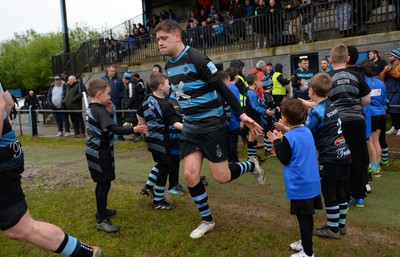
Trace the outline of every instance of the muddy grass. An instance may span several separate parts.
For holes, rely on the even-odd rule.
[[[195,254],[181,246],[174,246],[160,251],[158,256],[204,256],[199,254],[203,252],[210,256],[288,256],[293,253],[288,249],[288,244],[300,238],[296,219],[289,214],[289,203],[285,198],[281,164],[273,157],[262,165],[268,173],[267,185],[263,187],[256,185],[252,176],[248,175],[232,183],[222,186],[212,180],[206,162],[203,168],[204,174],[208,177],[210,184],[207,188],[211,208],[218,225],[215,230],[206,237],[205,241],[199,241],[201,245],[199,253]],[[400,192],[385,192],[398,187],[400,180],[399,166],[400,137],[388,136],[391,166],[385,168],[387,175],[372,182],[373,192],[367,199],[367,208],[361,209],[350,206],[348,218],[348,235],[339,240],[330,240],[314,238],[314,245],[317,256],[400,256],[400,222],[397,217],[400,210],[399,204]],[[94,186],[90,178],[82,145],[63,145],[29,144],[25,147],[26,163],[23,178],[23,186],[30,200],[32,194],[55,192],[77,189],[92,197],[91,191]],[[137,191],[142,187],[153,164],[151,156],[145,148],[129,149],[116,146],[116,168],[117,178],[110,193],[110,201],[125,207],[127,198],[135,213],[144,212],[154,216],[149,199],[140,196]],[[159,222],[179,225],[177,236],[186,242],[188,230],[198,222],[198,214],[189,196],[178,198],[167,197],[178,207],[174,212],[179,219],[161,220]],[[326,221],[325,213],[319,210],[315,216],[315,228],[323,225]],[[108,243],[102,242],[105,248],[110,247],[115,240],[126,241],[126,235],[117,235]],[[150,252],[135,249],[136,256],[155,256]],[[127,216],[128,225],[130,219],[136,220],[138,215]],[[116,243],[115,252],[123,252]],[[155,240],[151,238],[143,238],[143,242]],[[134,256],[124,254],[106,256]],[[235,253],[231,252],[230,248],[237,248]],[[146,225],[151,227],[157,225]]]

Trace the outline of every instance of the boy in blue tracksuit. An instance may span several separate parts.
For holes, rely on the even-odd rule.
[[[262,116],[267,115],[271,116],[275,113],[273,110],[262,107],[258,100],[258,96],[255,90],[257,87],[261,86],[259,81],[257,75],[253,74],[249,74],[246,79],[247,84],[248,83],[249,87],[245,94],[244,101],[245,113],[255,121],[259,124],[262,124]],[[257,152],[257,137],[250,133],[249,136],[247,149],[248,151],[248,159],[252,156],[256,156]]]
[[[240,122],[241,122],[240,118],[235,111],[231,109],[229,105],[224,101],[224,110],[226,114],[226,118],[229,123],[229,162],[239,162],[238,154],[237,150],[238,142],[238,137],[241,133]],[[223,82],[226,85],[240,102],[240,94],[238,89],[235,84],[238,79],[238,69],[234,67],[230,67],[224,72],[219,73]]]
[[[290,256],[294,257],[301,257],[314,256],[312,245],[312,233],[314,224],[313,215],[316,209],[321,209],[322,205],[320,195],[320,179],[318,169],[318,165],[313,136],[310,130],[303,126],[307,113],[307,109],[303,106],[301,100],[294,98],[286,98],[282,103],[281,109],[282,121],[289,129],[284,135],[276,130],[267,133],[268,138],[273,142],[278,158],[284,166],[283,171],[287,198],[290,199],[290,214],[296,215],[300,226],[301,240],[293,243],[289,246],[294,250],[300,251]]]

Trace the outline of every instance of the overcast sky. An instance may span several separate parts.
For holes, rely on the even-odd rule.
[[[29,29],[33,29],[39,33],[56,32],[62,30],[62,24],[60,4],[60,0],[6,0],[1,1],[0,14],[0,41],[12,38],[15,32],[22,33]],[[142,13],[142,7],[141,0],[65,0],[66,6],[68,27],[74,27],[77,22],[84,22],[91,27],[99,29],[104,28],[112,28],[126,20],[137,16]]]

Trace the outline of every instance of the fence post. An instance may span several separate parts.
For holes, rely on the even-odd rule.
[[[33,136],[37,136],[38,135],[37,126],[37,119],[36,115],[37,115],[35,110],[32,110],[32,106],[33,105],[29,106],[29,119],[31,135]]]
[[[114,110],[113,119],[116,125],[117,123],[118,125],[117,120],[117,114],[116,110],[117,110],[115,105],[112,106],[114,106]],[[114,134],[114,140],[117,141],[118,139],[118,135]]]

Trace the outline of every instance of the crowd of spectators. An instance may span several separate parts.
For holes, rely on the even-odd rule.
[[[297,43],[301,44],[318,40],[317,28],[322,28],[317,19],[317,14],[323,11],[334,10],[327,15],[334,13],[334,18],[325,17],[332,24],[326,25],[337,30],[342,38],[351,34],[362,35],[367,33],[367,23],[371,16],[372,10],[383,6],[382,0],[370,0],[366,1],[354,0],[237,0],[220,1],[219,8],[210,1],[202,1],[196,5],[193,11],[189,15],[183,42],[194,47],[200,47],[218,45],[246,40],[246,37],[255,35],[255,48]],[[398,0],[386,2],[394,6],[396,29],[400,29],[398,25],[400,21],[399,5]]]

